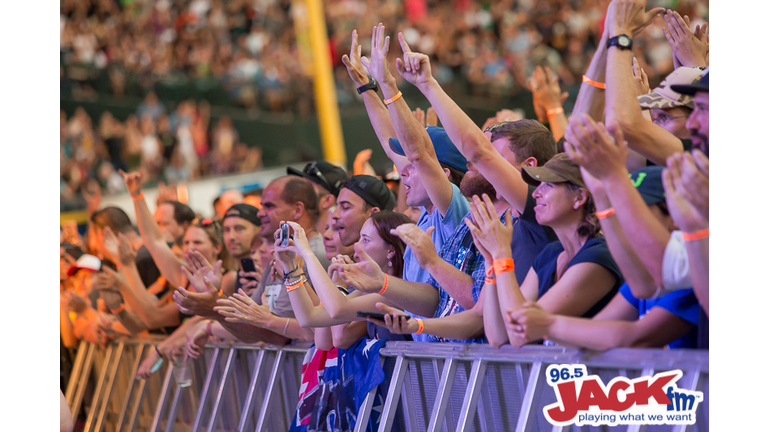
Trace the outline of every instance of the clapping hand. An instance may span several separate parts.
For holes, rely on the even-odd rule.
[[[691,31],[688,16],[683,17],[676,11],[667,10],[664,19],[667,27],[662,27],[664,34],[672,49],[674,54],[674,58],[679,65],[689,67],[704,67],[708,65],[709,40],[706,29],[708,25],[698,26],[695,31]]]
[[[247,324],[253,325],[259,327],[266,327],[269,320],[275,316],[270,310],[267,303],[267,292],[262,293],[262,302],[260,306],[242,290],[225,299],[218,300],[217,306],[213,309],[226,318],[224,319],[228,322]]]
[[[378,265],[363,249],[358,243],[355,243],[354,248],[359,262],[352,264],[343,264],[339,265],[342,279],[348,284],[363,292],[370,293],[378,293],[383,287],[385,280],[385,274]]]
[[[513,223],[511,215],[511,209],[507,209],[505,217],[505,222],[502,224],[488,195],[484,193],[482,202],[477,195],[473,196],[473,200],[470,204],[470,208],[472,219],[465,218],[465,221],[474,239],[478,240],[485,251],[495,258],[499,258],[511,256],[511,245],[513,230]]]
[[[626,175],[626,163],[628,155],[627,143],[624,141],[621,129],[617,125],[612,136],[601,122],[595,123],[587,113],[580,116],[572,116],[569,123],[566,133],[565,151],[569,158],[585,169],[596,178],[602,181],[614,175]]]

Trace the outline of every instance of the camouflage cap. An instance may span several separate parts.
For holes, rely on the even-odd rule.
[[[688,85],[700,79],[703,72],[702,68],[692,67],[679,67],[667,76],[661,83],[661,84],[650,93],[636,97],[642,109],[650,109],[655,108],[660,109],[664,109],[676,107],[687,107],[693,110],[693,97],[688,95],[681,94],[671,89],[672,85]]]

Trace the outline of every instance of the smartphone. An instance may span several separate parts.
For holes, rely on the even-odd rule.
[[[257,271],[255,265],[255,264],[252,258],[248,257],[249,258],[244,258],[240,261],[241,265],[241,268],[243,272],[255,272]]]
[[[281,227],[281,247],[287,247],[289,238],[290,238],[289,233],[290,226],[286,223],[283,223]]]
[[[384,316],[387,314],[382,313],[370,312],[358,311],[356,315],[358,317],[369,318],[378,319],[382,321],[384,321]],[[407,315],[397,315],[397,317],[404,316],[407,322],[411,317]]]

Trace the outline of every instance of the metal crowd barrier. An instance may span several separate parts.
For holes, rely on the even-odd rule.
[[[697,406],[697,423],[689,426],[635,425],[610,428],[629,431],[707,431],[709,406],[709,364],[707,351],[686,350],[620,349],[599,353],[545,346],[495,349],[487,345],[435,344],[408,342],[390,342],[380,353],[387,378],[382,385],[383,402],[372,390],[359,410],[356,432],[363,430],[373,409],[380,410],[380,431],[471,431],[498,432],[561,431],[569,428],[554,427],[544,419],[543,407],[557,401],[553,390],[546,382],[545,372],[548,364],[586,364],[590,375],[598,374],[606,384],[615,376],[633,378],[681,368],[684,377],[676,384],[680,388],[704,392],[704,401]],[[75,419],[83,408],[87,413],[84,431],[288,431],[298,399],[302,361],[309,344],[282,347],[235,344],[209,344],[201,357],[192,363],[192,386],[180,388],[173,379],[173,365],[165,365],[148,380],[134,380],[141,361],[161,339],[145,337],[115,341],[105,349],[84,341],[80,345],[66,392],[66,398]],[[570,430],[601,431],[608,427],[574,426]],[[86,392],[90,392],[89,403],[84,406]]]

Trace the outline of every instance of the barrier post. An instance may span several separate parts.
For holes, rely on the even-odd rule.
[[[209,422],[208,432],[213,432],[215,429],[215,425],[219,412],[219,408],[226,384],[227,384],[236,350],[234,348],[230,348],[223,373],[213,406]],[[203,402],[201,398],[201,407]]]
[[[464,431],[468,429],[476,409],[479,395],[484,382],[485,373],[488,361],[481,359],[473,361],[471,373],[469,378],[465,395],[459,419],[458,430]]]
[[[86,432],[90,432],[93,424],[101,397],[113,352],[113,345],[109,345],[102,365],[102,369],[99,375],[99,377],[93,396],[90,408],[84,430]]]
[[[274,394],[275,384],[282,369],[282,367],[284,352],[281,347],[277,352],[275,361],[265,394],[258,420],[256,432],[268,431],[265,425],[271,401]]]
[[[246,399],[244,403],[238,427],[238,432],[244,432],[250,412],[257,383],[260,376],[265,354],[265,350],[259,350],[249,387]]]
[[[65,397],[68,406],[71,407],[74,401],[75,390],[78,388],[78,384],[85,359],[86,353],[89,348],[89,343],[84,340],[79,344],[75,361],[68,381]]]
[[[458,363],[453,357],[445,360],[438,387],[435,402],[431,414],[428,428],[428,432],[435,432],[442,429],[443,421],[449,403],[451,390],[453,385]]]
[[[105,385],[104,395],[98,414],[94,431],[99,432],[102,430],[103,425],[106,414],[117,374],[120,364],[125,345],[124,341],[121,341],[118,345],[118,347],[113,364],[108,376],[108,384]],[[104,365],[104,368],[107,369],[109,365]]]
[[[137,344],[136,358],[130,372],[128,386],[124,394],[121,409],[116,424],[116,432],[121,432],[126,416],[130,402],[131,397],[136,380],[131,378],[136,376],[141,363],[145,344]]]

